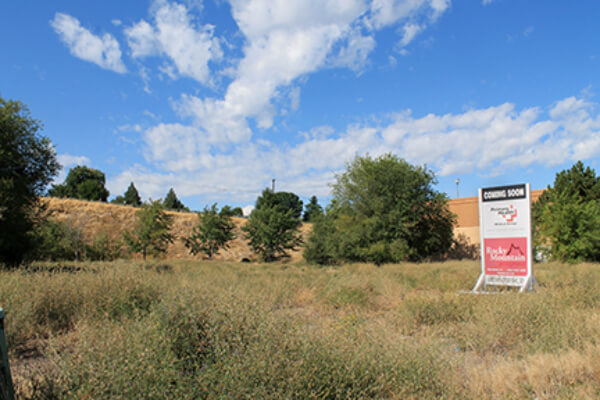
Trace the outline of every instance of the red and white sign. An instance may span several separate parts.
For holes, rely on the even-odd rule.
[[[531,288],[533,280],[531,253],[531,213],[530,190],[529,184],[516,185],[479,189],[479,206],[480,222],[482,273],[474,290],[478,291],[488,285],[497,285],[520,286],[522,290],[526,288]]]

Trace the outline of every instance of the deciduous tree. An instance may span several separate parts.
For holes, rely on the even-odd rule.
[[[191,235],[183,239],[185,245],[193,255],[203,252],[207,255],[209,259],[221,249],[228,249],[228,244],[235,236],[233,232],[235,225],[232,221],[230,214],[231,210],[225,207],[218,213],[216,203],[209,207],[205,207],[202,213],[198,213],[199,223],[193,230]]]
[[[101,201],[106,202],[109,195],[109,191],[105,187],[106,180],[105,175],[102,171],[84,166],[76,166],[70,170],[64,183],[63,184],[55,185],[48,191],[48,195],[55,197],[62,197],[80,199],[94,201]]]
[[[333,261],[368,261],[378,264],[405,260],[418,261],[444,254],[452,244],[454,216],[449,210],[447,197],[433,188],[436,181],[433,172],[423,167],[414,166],[392,154],[386,154],[376,158],[358,156],[346,166],[346,171],[336,177],[336,182],[333,186],[333,200],[325,217],[317,219],[313,232],[309,240],[309,246],[317,246],[321,255],[318,259],[311,259],[312,250],[305,253],[310,262]],[[327,224],[327,229],[322,228],[322,224]]]
[[[135,228],[130,231],[126,231],[123,236],[125,243],[129,248],[131,252],[140,253],[145,261],[148,254],[157,255],[166,252],[168,245],[173,242],[173,236],[170,232],[172,224],[172,217],[164,211],[162,203],[160,200],[155,201],[151,201],[142,205],[140,210],[136,212],[137,220]]]
[[[569,262],[592,261],[596,262],[600,261],[600,179],[593,169],[584,166],[579,160],[571,169],[562,171],[556,174],[554,185],[549,187],[533,205],[534,237],[535,254],[543,258]]]
[[[27,107],[18,101],[5,100],[0,97],[0,262],[8,266],[14,266],[20,263],[27,252],[31,250],[34,244],[32,233],[34,228],[41,218],[39,197],[57,173],[60,167],[56,157],[56,153],[49,139],[37,134],[42,127],[40,122],[32,118]]]
[[[273,200],[273,194],[269,189],[265,189],[262,194],[257,200],[256,205],[246,225],[241,229],[245,231],[250,245],[255,253],[259,254],[263,261],[273,261],[283,257],[289,257],[288,250],[292,250],[302,243],[298,228],[300,224],[299,214],[296,208],[278,202]]]

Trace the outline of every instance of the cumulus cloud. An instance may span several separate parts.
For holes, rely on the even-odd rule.
[[[172,62],[163,70],[171,72],[170,77],[185,76],[204,84],[210,83],[211,73],[209,66],[209,61],[221,59],[222,55],[220,43],[213,35],[213,26],[196,24],[185,5],[161,1],[154,4],[152,15],[152,23],[142,20],[125,30],[132,58],[141,58],[162,55],[167,57]]]
[[[101,37],[95,35],[81,25],[78,19],[63,13],[56,13],[53,20],[50,21],[50,25],[69,49],[72,55],[83,60],[91,62],[105,69],[111,70],[120,73],[125,73],[127,70],[121,59],[121,52],[118,41],[111,35],[106,33]]]
[[[328,196],[329,184],[353,156],[368,154],[376,156],[389,152],[397,154],[413,164],[426,164],[441,176],[482,171],[498,173],[508,170],[536,165],[550,166],[580,159],[584,160],[600,155],[600,115],[595,112],[596,104],[570,96],[547,107],[531,107],[519,110],[511,103],[443,115],[431,114],[415,118],[409,110],[399,112],[376,124],[368,123],[348,126],[343,132],[336,132],[332,127],[320,126],[299,135],[304,140],[294,145],[279,145],[266,141],[239,144],[227,151],[217,152],[204,145],[196,128],[177,124],[161,124],[145,131],[146,159],[159,170],[152,172],[138,166],[124,172],[117,180],[115,192],[124,191],[131,180],[139,181],[149,195],[159,196],[169,184],[184,196],[201,195],[238,202],[251,202],[276,176],[279,190],[293,191],[303,196]]]

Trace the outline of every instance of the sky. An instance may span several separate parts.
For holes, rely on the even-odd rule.
[[[135,1],[25,0],[0,2],[0,97],[22,101],[45,127],[41,133],[51,139],[63,168],[55,183],[62,182],[70,168],[81,164],[104,171],[112,198],[122,194],[133,181],[143,200],[163,198],[171,186],[185,205],[197,211],[214,202],[247,208],[275,178],[276,190],[294,192],[306,201],[315,194],[323,206],[330,200],[332,183],[355,156],[394,154],[415,165],[425,165],[437,175],[436,189],[451,198],[477,195],[477,188],[529,182],[534,190],[551,186],[556,173],[580,160],[600,172],[600,33],[600,3],[596,0],[469,0],[165,0]]]

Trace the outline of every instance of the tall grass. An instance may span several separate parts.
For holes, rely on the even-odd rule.
[[[473,285],[480,271],[477,262],[372,266],[364,263],[333,268],[316,268],[303,264],[249,264],[179,261],[161,265],[126,262],[79,264],[72,268],[39,265],[35,271],[0,272],[0,303],[7,312],[7,330],[17,390],[22,398],[162,399],[235,399],[460,398],[592,398],[600,396],[600,278],[600,266],[591,264],[574,265],[542,264],[535,269],[540,286],[533,294],[504,291],[491,295],[459,294]],[[33,347],[40,353],[37,357],[24,356]]]

